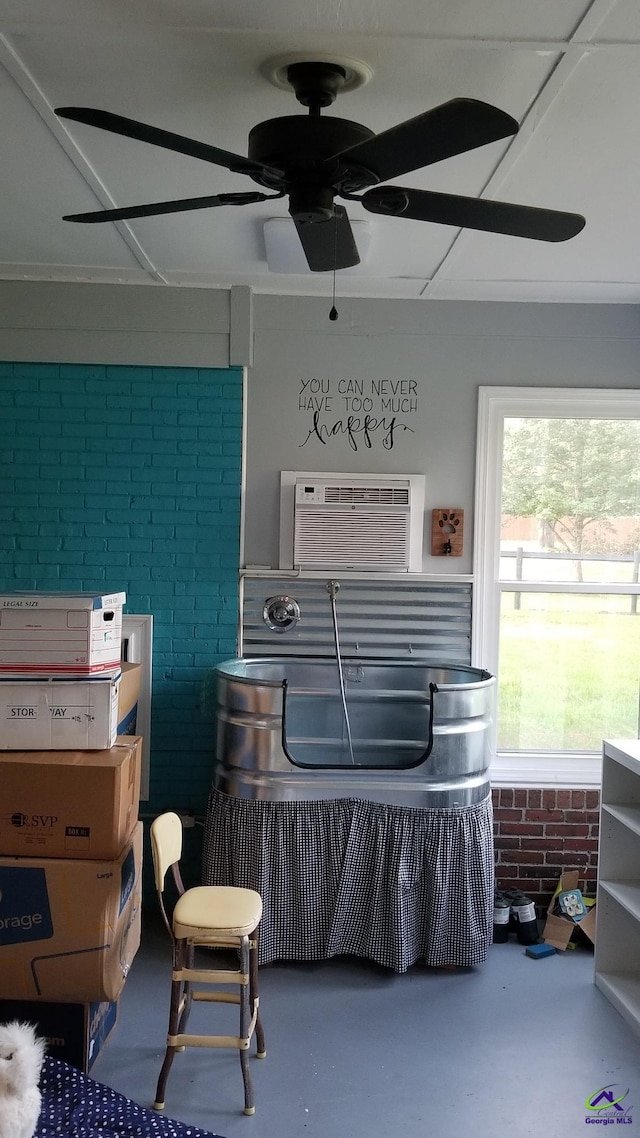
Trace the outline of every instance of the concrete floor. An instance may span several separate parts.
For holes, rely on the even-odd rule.
[[[525,1135],[571,1138],[592,1133],[584,1101],[605,1085],[628,1087],[626,1136],[640,1135],[640,1039],[593,985],[593,954],[587,947],[539,960],[530,959],[515,940],[492,947],[487,963],[474,969],[447,971],[416,966],[401,976],[362,960],[343,958],[315,963],[276,964],[260,969],[261,1007],[267,1042],[267,1059],[251,1059],[257,1114],[244,1117],[240,1067],[236,1052],[190,1049],[176,1057],[166,1090],[166,1115],[231,1138],[448,1138],[518,1138]],[[152,1104],[166,1036],[170,974],[170,948],[166,932],[153,920],[145,925],[143,942],[121,996],[118,1025],[92,1069],[91,1076],[147,1107]],[[189,1029],[215,1015],[217,1030],[236,1032],[236,1008],[195,1005]]]

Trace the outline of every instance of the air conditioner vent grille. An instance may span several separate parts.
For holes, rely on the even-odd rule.
[[[312,513],[297,514],[295,526],[295,538],[296,558],[300,565],[354,566],[371,565],[381,569],[386,567],[406,568],[409,552],[409,530],[407,517],[399,514],[388,514],[361,509],[356,513],[337,513],[320,508]]]
[[[324,489],[324,503],[365,504],[375,503],[409,506],[409,487],[377,486],[349,486],[327,485]]]

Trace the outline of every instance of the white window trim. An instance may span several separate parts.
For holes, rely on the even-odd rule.
[[[497,387],[479,387],[474,524],[474,599],[472,619],[472,663],[498,675],[500,599],[502,591],[514,591],[513,582],[499,584],[500,553],[503,428],[505,418],[531,417],[546,418],[640,418],[640,392],[628,390]],[[601,754],[578,754],[559,755],[506,751],[496,755],[490,774],[494,786],[599,787],[601,778]],[[560,584],[537,583],[526,591],[611,593],[620,592],[631,594],[640,592],[640,586],[619,587],[591,585],[564,587]]]

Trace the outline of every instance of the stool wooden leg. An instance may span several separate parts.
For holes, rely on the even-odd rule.
[[[252,935],[253,946],[250,950],[250,997],[251,1015],[257,1003],[259,999],[258,976],[259,936],[257,929]],[[260,1015],[259,1002],[255,1026],[256,1036],[257,1056],[262,1059],[266,1057],[265,1037]]]
[[[171,995],[168,1034],[170,1037],[178,1034],[180,1021],[184,1017],[181,1008],[184,986],[182,981],[173,979],[171,986]],[[174,1045],[168,1043],[163,1063],[158,1080],[154,1105],[154,1110],[163,1110],[165,1106],[165,1093],[167,1080],[177,1049]],[[186,942],[177,940],[174,950],[173,966],[174,970],[179,970],[184,966]]]
[[[244,1086],[244,1095],[245,1099],[244,1114],[251,1115],[255,1113],[255,1109],[248,1057],[248,1049],[241,1048],[239,1052]],[[250,1006],[250,984],[240,984],[240,1021],[239,1034],[241,1039],[245,1039],[248,1033],[252,1012]],[[240,952],[240,961],[241,971],[250,978],[250,952],[247,937],[243,937]]]

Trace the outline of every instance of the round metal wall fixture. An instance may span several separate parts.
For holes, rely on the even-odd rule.
[[[267,599],[264,604],[263,611],[263,619],[265,623],[273,632],[285,632],[296,625],[300,618],[300,609],[296,600],[286,596],[276,596]]]
[[[289,52],[266,60],[260,67],[261,74],[272,84],[282,90],[292,91],[293,87],[288,80],[287,70],[290,65],[298,63],[323,63],[332,64],[342,68],[346,74],[346,78],[340,93],[351,91],[367,84],[373,76],[373,69],[363,61],[338,54],[310,51],[306,52]]]

